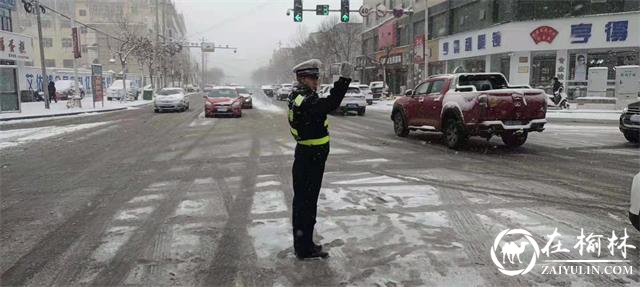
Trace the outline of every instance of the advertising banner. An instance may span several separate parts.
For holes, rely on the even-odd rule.
[[[92,64],[91,68],[92,72],[92,90],[93,92],[94,102],[98,101],[102,101],[104,105],[104,91],[103,87],[102,70],[102,66],[98,64]]]
[[[20,34],[13,33],[5,31],[0,31],[0,60],[10,60],[29,61],[33,61],[33,55],[32,38],[28,36]]]

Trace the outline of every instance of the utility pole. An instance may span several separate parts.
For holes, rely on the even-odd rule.
[[[405,88],[407,89],[413,89],[415,86],[415,74],[416,76],[415,69],[415,37],[414,32],[413,15],[413,11],[409,12],[409,33],[410,37],[409,42],[409,62],[410,78],[408,82],[409,83],[408,87]]]
[[[424,60],[424,67],[423,78],[426,79],[429,75],[429,60],[431,52],[428,45],[429,41],[429,12],[428,14],[429,6],[429,0],[425,0],[425,25],[424,29],[425,39],[424,47],[425,51]]]
[[[201,66],[202,70],[201,77],[201,90],[203,90],[205,85],[205,72],[206,70],[205,65],[206,67],[205,60],[205,53],[201,48]],[[201,46],[204,45],[205,41],[205,38],[202,38],[201,45]]]
[[[78,53],[81,53],[81,48],[79,42],[79,31],[77,31],[76,14],[76,1],[74,1],[72,6],[73,10],[72,19],[72,33],[74,49],[78,48]],[[74,50],[73,60],[74,80],[74,100],[80,97],[80,92],[78,83],[79,77],[78,78],[77,58]],[[83,107],[81,103],[82,99],[80,99],[79,104],[79,108]],[[95,99],[93,103],[95,109]]]
[[[46,73],[45,57],[42,32],[41,17],[39,0],[35,0],[35,7],[37,20],[38,40],[39,44],[40,56],[41,65],[43,81],[42,82],[42,90],[44,94],[45,104],[45,109],[50,109],[50,100],[48,90],[44,90],[48,88],[48,77]]]
[[[155,0],[155,36],[156,34],[155,41],[156,49],[160,47],[159,23],[159,0]],[[154,63],[157,65],[159,61],[158,52],[157,50],[154,55],[155,58]],[[152,83],[152,89],[155,90],[156,88],[156,83]],[[159,82],[158,76],[154,81]]]

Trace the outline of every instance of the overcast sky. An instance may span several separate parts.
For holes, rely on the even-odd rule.
[[[220,50],[208,55],[207,65],[222,68],[230,81],[249,84],[250,74],[255,68],[267,64],[274,49],[278,48],[278,41],[285,47],[290,46],[292,40],[300,27],[307,32],[314,32],[320,23],[327,16],[316,16],[314,12],[304,12],[302,24],[293,22],[292,16],[286,16],[286,10],[293,7],[293,0],[175,0],[177,9],[184,14],[189,41],[200,41],[203,37],[217,45],[227,45],[238,48],[238,53],[234,54],[232,50]],[[303,0],[304,9],[315,9],[316,4],[329,4],[331,9],[340,9],[340,0]],[[362,4],[362,0],[350,0],[351,10],[357,10]],[[192,56],[200,62],[200,53],[196,49],[192,49]],[[352,20],[358,13],[352,14]]]

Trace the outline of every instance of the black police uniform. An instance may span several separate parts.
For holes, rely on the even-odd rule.
[[[340,78],[334,85],[328,97],[320,98],[316,92],[306,87],[296,86],[289,97],[289,107],[288,118],[291,129],[291,133],[297,142],[292,172],[294,193],[292,211],[293,209],[292,220],[294,240],[294,248],[298,257],[305,257],[312,253],[314,246],[312,239],[314,227],[316,222],[317,202],[322,182],[325,164],[329,151],[329,139],[327,114],[338,108],[346,93],[351,80],[346,78]]]

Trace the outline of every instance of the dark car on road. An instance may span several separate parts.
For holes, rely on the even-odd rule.
[[[640,137],[640,101],[629,104],[623,111],[620,117],[619,124],[620,131],[624,134],[624,136],[629,142],[634,143],[639,143]]]

